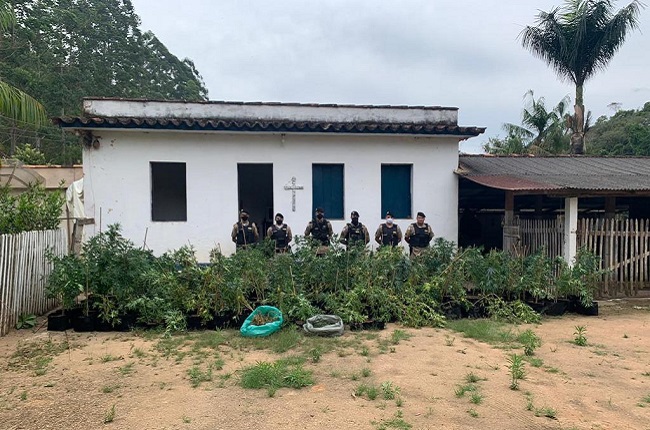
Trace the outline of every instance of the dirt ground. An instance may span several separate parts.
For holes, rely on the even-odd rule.
[[[536,363],[526,362],[526,375],[518,390],[511,390],[507,356],[514,352],[522,353],[521,348],[511,350],[470,339],[448,329],[412,329],[391,325],[379,332],[346,333],[341,339],[319,339],[321,347],[333,349],[303,364],[314,373],[314,385],[298,390],[281,387],[271,398],[266,390],[244,389],[239,384],[242,369],[261,361],[273,362],[279,358],[305,353],[303,344],[282,354],[255,348],[255,344],[242,341],[235,332],[225,334],[228,341],[211,350],[190,350],[187,344],[165,351],[158,347],[161,336],[144,333],[50,333],[43,331],[15,331],[0,339],[0,429],[12,429],[288,429],[621,429],[650,430],[650,300],[620,300],[600,303],[600,317],[567,316],[546,319],[539,325],[514,327],[515,332],[531,328],[543,341],[535,353]],[[385,400],[381,392],[375,400],[356,393],[360,384],[379,386],[386,382],[400,389],[395,399]],[[204,370],[217,356],[221,364],[213,368],[212,379],[193,388],[187,371],[194,366]],[[459,387],[466,386],[469,373],[478,377],[473,404],[470,392],[458,397]],[[587,347],[573,344],[575,326],[586,326]],[[52,361],[36,351],[40,344],[54,351]],[[395,345],[395,329],[413,335]],[[54,352],[66,340],[73,346]],[[201,333],[204,339],[216,333]]]

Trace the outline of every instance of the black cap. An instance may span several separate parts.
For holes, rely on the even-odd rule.
[[[352,211],[351,214],[352,217],[357,216],[355,217],[359,217],[359,213],[356,211]]]
[[[324,209],[321,207],[317,207],[315,210],[315,212],[317,212],[324,213]]]
[[[284,219],[284,216],[280,213],[276,213],[275,218],[280,217],[283,219]]]
[[[417,215],[418,217],[422,217],[424,218],[426,217],[424,213],[422,212],[418,212]]]
[[[249,214],[247,213],[249,212],[244,209],[240,209],[239,213],[242,214],[244,213]]]
[[[393,217],[393,214],[389,211],[386,212],[386,217],[391,216],[389,217]]]

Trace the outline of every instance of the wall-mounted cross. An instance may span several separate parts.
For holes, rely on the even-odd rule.
[[[285,185],[284,188],[286,190],[291,190],[292,192],[292,212],[296,212],[296,190],[302,190],[304,187],[301,185],[297,185],[296,182],[296,177],[292,177],[291,180],[290,185]]]

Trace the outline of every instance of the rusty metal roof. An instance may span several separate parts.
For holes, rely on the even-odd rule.
[[[465,138],[477,136],[486,130],[481,127],[467,127],[452,125],[400,123],[356,122],[299,122],[287,120],[272,121],[268,120],[242,120],[204,119],[198,120],[187,118],[145,118],[123,117],[62,117],[54,119],[55,124],[65,128],[109,128],[132,129],[185,130],[255,132],[265,132],[332,133],[373,134],[444,135],[450,135]]]
[[[530,191],[619,191],[650,191],[650,157],[603,157],[581,156],[552,156],[548,157],[529,156],[460,155],[459,162],[458,175],[485,186],[502,190],[523,192]]]

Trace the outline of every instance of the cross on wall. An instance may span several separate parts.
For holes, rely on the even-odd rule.
[[[296,177],[292,177],[290,182],[291,183],[284,186],[284,189],[292,192],[292,212],[296,212],[296,190],[301,190],[305,188],[301,185],[297,185],[296,180],[297,182]]]

